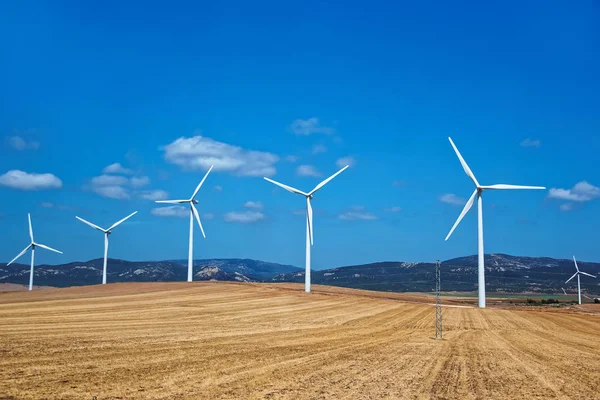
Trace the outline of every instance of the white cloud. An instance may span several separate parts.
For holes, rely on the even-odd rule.
[[[57,189],[62,187],[62,181],[54,175],[50,173],[36,174],[38,173],[29,173],[18,170],[11,170],[0,176],[0,186],[4,186],[16,189],[25,190],[34,190]]]
[[[124,185],[128,183],[127,178],[119,176],[109,175],[100,175],[102,176],[93,177],[91,180],[92,185],[97,186],[109,186]]]
[[[168,206],[164,207],[154,208],[150,211],[151,214],[156,216],[163,217],[188,218],[190,214],[189,208],[182,206],[175,205],[177,206]],[[210,220],[214,219],[214,214],[210,213],[200,214],[201,220]]]
[[[336,162],[336,164],[338,168],[342,168],[348,165],[351,167],[355,165],[356,165],[356,161],[353,157],[349,156],[345,157],[343,157],[338,159]]]
[[[291,131],[295,134],[298,135],[325,134],[328,135],[332,134],[336,131],[332,128],[320,125],[318,118],[313,117],[305,120],[301,119],[297,119],[292,122],[290,126]]]
[[[103,169],[103,173],[106,174],[121,174],[128,175],[133,174],[133,171],[129,169],[124,168],[120,163],[114,163],[110,165],[109,165]]]
[[[167,206],[165,207],[154,208],[149,212],[153,215],[163,217],[189,217],[190,213],[189,208],[182,206]]]
[[[273,176],[276,171],[274,164],[279,161],[279,157],[272,153],[248,150],[239,147],[216,141],[210,138],[198,136],[188,138],[182,137],[163,147],[165,160],[186,170],[208,170],[209,166],[214,165],[214,170],[228,172],[240,176]]]
[[[44,208],[53,208],[54,206],[54,204],[50,202],[44,202],[40,203],[40,206]]]
[[[572,203],[567,203],[560,205],[560,207],[559,207],[561,211],[571,211],[573,208],[574,204]]]
[[[128,192],[124,187],[120,186],[112,185],[108,185],[106,186],[92,186],[92,190],[99,195],[104,197],[123,200],[131,198]]]
[[[454,194],[445,194],[441,196],[440,196],[439,200],[444,203],[455,205],[463,205],[467,202],[464,199],[459,197]]]
[[[405,185],[407,183],[403,180],[396,180],[392,182],[392,185],[396,187],[400,187]]]
[[[312,150],[312,154],[316,154],[323,153],[327,152],[327,148],[325,145],[321,144],[317,144],[313,146]]]
[[[215,187],[214,185],[214,190],[219,191],[217,192],[222,192],[223,188],[221,187],[223,186],[217,185]]]
[[[140,187],[147,186],[150,182],[150,181],[149,177],[145,176],[140,176],[142,177],[132,177],[130,180],[130,184],[134,187],[138,188]]]
[[[293,155],[289,155],[285,157],[285,161],[292,163],[294,163],[298,161],[299,159],[299,157]]]
[[[109,198],[123,200],[131,198],[130,187],[139,188],[147,185],[150,183],[150,179],[146,176],[128,178],[123,176],[103,174],[92,178],[89,186],[85,188],[90,190],[101,196]],[[160,190],[155,190],[153,191],[143,191],[139,193],[139,197],[150,200],[155,200],[164,199],[168,193]],[[108,167],[104,169],[106,171]]]
[[[323,175],[313,166],[309,165],[301,165],[297,167],[296,171],[297,175],[302,176],[319,177]]]
[[[36,141],[29,141],[19,136],[14,136],[7,138],[9,145],[15,149],[20,150],[24,150],[28,149],[35,150],[39,148],[40,147],[40,143]]]
[[[140,195],[140,197],[144,199],[153,201],[160,200],[166,200],[168,197],[168,192],[167,192],[163,190],[151,190],[147,191],[143,191]]]
[[[573,201],[578,202],[584,202],[599,198],[600,198],[600,188],[592,185],[585,181],[581,181],[575,185],[572,189],[552,188],[549,191],[548,197],[557,199]]]
[[[524,140],[519,144],[523,147],[535,147],[537,148],[541,146],[541,140],[537,139],[534,139],[528,138]]]
[[[397,206],[392,206],[394,207],[390,207],[383,210],[386,212],[391,213],[398,213],[402,211],[402,208]]]
[[[97,194],[104,197],[116,199],[129,199],[130,195],[128,191],[124,186],[129,182],[127,178],[121,176],[109,175],[102,175],[91,178],[91,190]]]
[[[256,211],[246,211],[242,212],[230,212],[226,213],[224,217],[225,221],[235,223],[254,223],[259,221],[265,218],[265,216],[263,213]]]
[[[245,203],[244,206],[246,208],[252,209],[259,210],[263,208],[263,204],[259,201],[249,201]]]
[[[367,212],[365,206],[353,206],[348,208],[349,210],[338,215],[339,219],[348,221],[353,220],[377,220],[378,218],[377,216],[371,213]]]

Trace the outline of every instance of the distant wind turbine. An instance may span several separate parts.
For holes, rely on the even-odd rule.
[[[564,294],[567,295],[567,294],[564,288],[561,288]]]
[[[190,217],[189,240],[188,269],[188,274],[187,281],[192,283],[193,279],[193,221],[195,217],[200,228],[202,234],[205,239],[206,236],[202,226],[198,212],[194,205],[199,203],[195,198],[199,190],[203,184],[209,174],[213,168],[212,164],[211,166],[195,190],[190,198],[185,200],[159,200],[155,203],[180,204],[184,204],[188,203],[190,206]]]
[[[577,262],[575,258],[575,256],[573,256],[574,263],[576,268],[576,272],[572,277],[568,279],[565,283],[567,283],[573,279],[573,278],[577,277],[578,291],[578,304],[582,304],[581,298],[582,294],[581,295],[580,280],[580,276],[581,274],[595,278],[597,277],[579,270]]]
[[[108,236],[112,233],[111,231],[119,225],[137,213],[139,211],[136,211],[131,214],[117,222],[107,229],[104,229],[96,225],[77,216],[76,217],[77,219],[93,228],[98,230],[104,233],[105,240],[104,250],[103,271],[102,284],[106,284],[107,278],[107,263],[108,247],[109,243]]]
[[[448,138],[467,176],[472,180],[476,187],[473,193],[467,202],[464,208],[447,236],[445,240],[448,240],[459,223],[472,207],[474,203],[475,197],[477,197],[478,203],[478,305],[481,309],[486,307],[485,284],[484,251],[483,226],[483,221],[482,194],[484,190],[526,189],[535,189],[542,190],[546,187],[530,186],[522,186],[502,184],[497,184],[489,186],[484,186],[480,185],[471,170],[455,145],[451,138]]]
[[[29,290],[31,291],[33,287],[34,267],[34,258],[35,248],[38,247],[58,253],[63,254],[62,252],[54,249],[42,244],[36,243],[34,239],[31,220],[30,214],[28,212],[29,231],[31,242],[27,247],[12,260],[7,264],[7,266],[11,264],[19,258],[24,254],[31,248],[31,266],[30,271]]]
[[[306,225],[307,229],[306,234],[306,250],[305,273],[305,292],[311,292],[311,268],[310,270],[311,263],[310,258],[311,256],[310,247],[313,243],[313,212],[311,202],[313,195],[330,181],[350,166],[346,164],[346,166],[331,176],[320,183],[311,191],[307,193],[265,177],[264,179],[290,192],[304,196],[306,199]]]

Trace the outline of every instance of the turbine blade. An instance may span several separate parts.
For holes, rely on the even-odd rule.
[[[34,242],[34,238],[33,233],[31,219],[29,212],[28,214],[29,232],[31,241],[32,243]]]
[[[158,200],[154,202],[157,203],[174,204],[179,204],[186,203],[190,202],[189,198],[188,200]]]
[[[577,276],[579,272],[576,272],[572,277],[568,279],[565,283],[567,283]]]
[[[191,196],[190,200],[193,200],[209,174],[213,168],[214,166],[215,165],[211,165],[211,166],[199,184],[195,190],[192,196]]]
[[[288,191],[296,194],[300,194],[305,196],[309,195],[308,194],[292,187],[286,185],[278,182],[266,177],[264,177],[264,179]]]
[[[475,177],[473,173],[464,159],[454,143],[450,137],[448,138],[455,152],[458,157],[461,164],[462,165],[465,172],[478,188],[479,184]]]
[[[11,264],[27,252],[27,250],[29,250],[32,245],[30,244],[12,260],[7,264],[7,266]]]
[[[473,193],[471,197],[470,197],[458,218],[450,231],[447,236],[445,240],[447,241],[450,237],[453,232],[459,224],[463,218],[473,206],[475,197],[477,194],[477,188]]]
[[[334,174],[317,185],[312,191],[308,193],[309,196],[313,194],[333,179],[338,175],[348,168],[349,168],[349,165],[347,165]]]
[[[580,271],[578,267],[578,266],[575,256],[573,256],[574,263],[577,271],[578,272]]]
[[[596,276],[580,271],[580,275],[581,274],[595,278],[596,278]]]
[[[135,211],[126,217],[122,219],[114,224],[109,228],[108,227],[107,231],[110,231],[128,219],[137,213],[139,211]]]
[[[40,247],[44,249],[49,250],[60,254],[64,254],[62,252],[45,245],[36,243],[35,246]]]
[[[86,224],[90,226],[95,229],[100,230],[100,231],[105,232],[105,230],[98,226],[77,216],[76,217],[77,219]]]
[[[546,188],[547,187],[533,186],[509,185],[510,184],[496,184],[494,185],[486,186],[482,186],[482,189],[489,190],[495,190],[516,189],[526,189],[541,190],[545,190]]]
[[[307,197],[307,211],[308,225],[310,240],[312,246],[313,244],[313,212],[311,204],[310,197]]]
[[[204,238],[206,238],[205,231],[204,233],[203,227],[200,220],[199,214],[197,210],[193,204],[191,204],[191,208],[194,215],[197,221],[200,228],[202,234]]]

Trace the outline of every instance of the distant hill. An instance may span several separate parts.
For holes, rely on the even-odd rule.
[[[543,257],[521,257],[502,254],[489,254],[485,256],[486,274],[486,288],[488,292],[519,292],[562,293],[561,287],[572,292],[576,292],[576,279],[565,285],[564,282],[574,274],[575,268],[572,260],[562,260]],[[435,263],[379,262],[370,264],[342,267],[312,272],[312,283],[372,290],[401,292],[406,291],[414,291],[425,292],[435,290]],[[477,255],[443,261],[441,265],[441,283],[443,291],[477,291]],[[600,280],[584,276],[581,280],[582,290],[595,295],[600,294]],[[280,274],[274,278],[275,281],[288,282],[304,282],[304,271]],[[582,270],[595,275],[600,275],[600,263],[577,262]]]
[[[210,260],[194,260],[194,280],[251,281],[269,281],[279,274],[300,270],[296,267],[247,259],[210,259]],[[143,282],[166,281],[185,281],[187,277],[187,260],[134,262],[116,259],[108,259],[107,282]],[[102,282],[102,275],[103,259],[95,259],[85,262],[75,262],[59,265],[40,265],[35,267],[34,284],[43,285],[61,287],[97,284]],[[8,267],[4,263],[0,265],[0,283],[9,283],[28,284],[30,266],[22,264],[12,264]]]
[[[575,271],[572,260],[562,260],[543,257],[520,257],[501,254],[490,254],[485,256],[486,266],[486,284],[488,292],[529,292],[560,293],[563,287],[569,292],[576,291],[576,279],[567,285],[563,284]],[[371,290],[404,292],[409,291],[429,292],[435,288],[435,265],[431,263],[413,263],[393,261],[342,267],[312,272],[313,283]],[[194,261],[194,279],[248,282],[304,282],[304,270],[293,266],[246,259],[211,259]],[[133,262],[109,258],[108,282],[186,281],[187,276],[187,260]],[[101,283],[102,267],[102,258],[83,262],[76,262],[55,266],[44,265],[36,266],[34,284],[59,287],[96,284]],[[477,291],[477,255],[442,261],[442,290],[447,291]],[[29,266],[22,264],[0,264],[0,283],[28,284]],[[581,288],[589,294],[600,295],[600,280],[583,276]],[[600,276],[600,263],[579,262],[581,270]]]

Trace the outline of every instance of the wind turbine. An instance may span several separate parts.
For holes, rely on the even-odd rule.
[[[523,186],[502,184],[498,184],[487,186],[480,185],[469,167],[450,137],[449,140],[467,176],[472,180],[476,187],[473,193],[467,202],[464,208],[447,236],[445,240],[448,240],[459,223],[472,207],[474,203],[475,197],[477,197],[478,203],[478,306],[481,308],[486,308],[485,283],[484,254],[483,221],[482,194],[484,190],[526,189],[535,189],[542,190],[546,187],[530,186]]]
[[[77,219],[93,228],[98,230],[104,233],[105,238],[104,243],[104,250],[103,271],[102,284],[106,284],[107,278],[107,266],[108,244],[109,244],[108,237],[112,232],[111,231],[116,227],[137,213],[139,211],[135,211],[135,212],[122,219],[114,224],[108,229],[104,229],[96,225],[77,216],[76,217]]]
[[[31,220],[30,214],[28,212],[29,231],[31,242],[25,249],[21,252],[12,260],[7,264],[7,266],[11,264],[19,258],[24,254],[31,248],[31,266],[30,271],[29,290],[31,291],[33,287],[34,267],[34,258],[35,248],[38,247],[58,253],[63,254],[62,252],[54,249],[42,244],[36,243],[34,239]]]
[[[565,283],[567,283],[573,279],[573,278],[577,277],[578,289],[578,304],[582,304],[581,299],[582,294],[581,296],[580,280],[580,276],[581,274],[595,278],[597,277],[579,270],[577,262],[575,258],[575,256],[573,256],[574,263],[576,268],[576,272],[572,277],[568,279]]]
[[[307,193],[265,177],[264,179],[290,192],[304,196],[306,199],[306,214],[307,218],[306,249],[305,274],[305,292],[311,292],[311,282],[310,255],[311,257],[310,247],[313,243],[313,213],[311,203],[314,194],[334,178],[349,167],[349,165],[347,165],[331,176],[320,183],[311,191]]]
[[[193,279],[193,221],[195,216],[202,234],[205,239],[206,236],[202,226],[198,212],[194,205],[199,203],[195,198],[199,190],[203,184],[209,174],[213,168],[213,165],[211,165],[204,177],[196,188],[192,195],[189,199],[185,200],[159,200],[155,203],[182,204],[189,203],[190,207],[190,217],[189,240],[188,269],[188,274],[187,281],[192,283]]]

